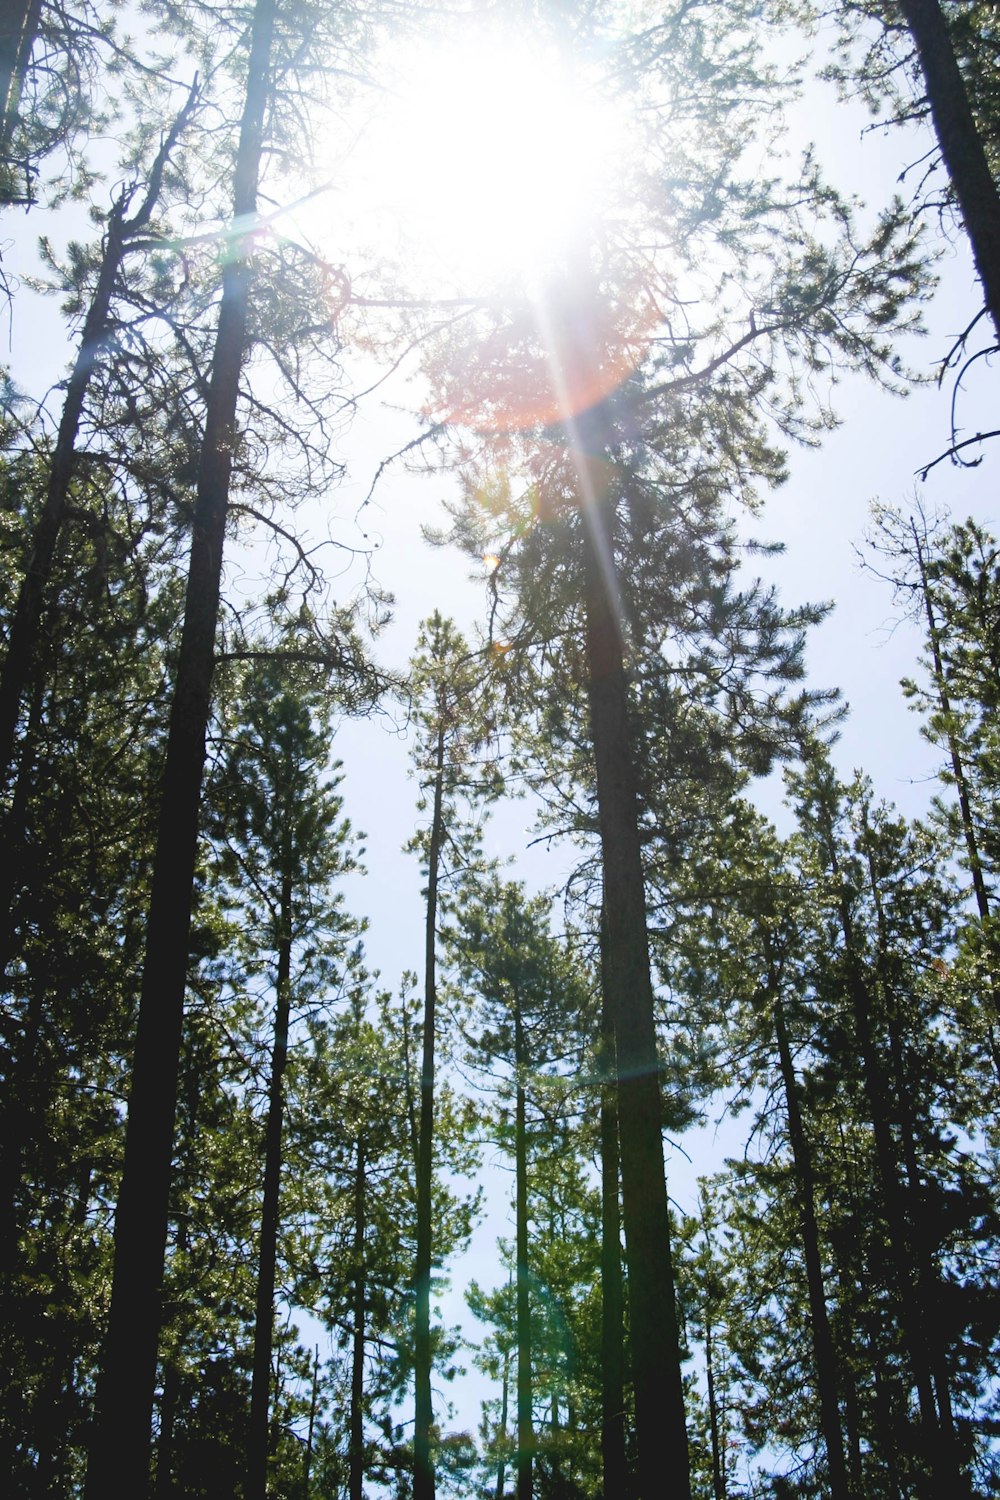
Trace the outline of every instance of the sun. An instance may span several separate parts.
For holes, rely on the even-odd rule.
[[[624,115],[601,92],[596,72],[557,48],[483,29],[473,38],[410,51],[387,64],[388,88],[355,156],[352,186],[356,209],[411,258],[417,273],[472,290],[490,281],[517,276],[527,281],[544,276],[586,243],[620,174],[627,133]]]

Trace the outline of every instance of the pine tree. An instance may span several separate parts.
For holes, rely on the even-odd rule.
[[[437,953],[440,893],[477,853],[477,831],[462,819],[461,807],[498,794],[498,772],[489,757],[479,763],[496,730],[482,686],[484,674],[453,624],[435,612],[422,629],[411,668],[414,719],[419,732],[414,751],[421,785],[421,810],[430,809],[430,826],[415,837],[410,847],[420,853],[427,873],[424,968],[424,998],[418,1139],[414,1378],[415,1382],[414,1500],[432,1500],[435,1488],[432,1442],[433,1415],[431,1391],[431,1287],[434,1231],[431,1208],[434,1162],[435,1062],[437,1031]]]
[[[272,966],[275,1007],[268,1082],[251,1400],[245,1494],[263,1498],[266,1486],[275,1278],[278,1240],[285,1082],[294,999],[299,1005],[344,957],[358,927],[347,918],[332,883],[355,868],[350,824],[342,818],[342,801],[330,776],[331,701],[316,673],[282,660],[279,646],[276,656],[261,655],[228,686],[231,718],[222,730],[222,752],[209,786],[217,817],[216,838],[221,840],[221,866],[233,893],[230,899],[243,905],[250,894],[244,929],[257,968],[265,954]]]

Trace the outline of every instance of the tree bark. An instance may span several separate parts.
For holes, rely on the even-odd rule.
[[[516,1389],[517,1421],[517,1448],[515,1460],[516,1500],[532,1500],[534,1441],[532,1417],[532,1378],[528,1246],[528,1200],[526,1102],[525,1078],[528,1063],[519,998],[515,993],[513,997],[515,1041],[516,1099],[515,1103],[516,1295],[517,1380]]]
[[[705,1341],[706,1379],[709,1414],[713,1490],[714,1500],[726,1500],[726,1482],[724,1458],[721,1446],[718,1406],[716,1394],[713,1355],[713,1334],[711,1317],[706,1309],[705,1320]]]
[[[495,1492],[495,1500],[504,1500],[506,1476],[506,1453],[505,1449],[507,1434],[510,1352],[505,1348],[502,1379],[501,1408],[499,1426],[500,1456],[498,1462]]]
[[[630,737],[622,637],[616,611],[611,520],[604,501],[585,501],[586,646],[591,727],[601,839],[606,937],[602,966],[615,1029],[623,1207],[630,1316],[630,1340],[638,1462],[638,1500],[690,1496],[690,1480],[662,1142],[662,1110],[633,753]]]
[[[625,1405],[624,1313],[621,1259],[621,1224],[619,1190],[619,1152],[616,1098],[617,1084],[613,1025],[609,1003],[602,991],[601,1032],[601,1118],[600,1123],[602,1214],[601,1270],[602,1311],[601,1332],[602,1421],[601,1438],[603,1491],[606,1496],[624,1497],[627,1492]],[[602,917],[602,948],[604,942]]]
[[[265,1141],[265,1161],[257,1280],[250,1415],[246,1476],[246,1500],[265,1500],[266,1493],[274,1308],[284,1108],[284,1077],[287,1063],[291,997],[291,963],[292,879],[288,850],[282,875],[278,929],[280,935],[276,979],[276,1002]]]
[[[355,1171],[354,1288],[351,1395],[349,1441],[349,1500],[363,1500],[364,1468],[364,1367],[366,1328],[365,1267],[365,1246],[367,1190],[364,1138],[359,1134]]]
[[[425,981],[416,1194],[417,1210],[415,1273],[415,1338],[414,1361],[415,1404],[414,1448],[414,1500],[435,1500],[435,1475],[431,1449],[431,1435],[433,1419],[431,1380],[432,1352],[431,1348],[430,1303],[432,1259],[432,1204],[436,988],[436,956],[439,867],[443,837],[443,808],[445,741],[444,717],[439,720],[435,753],[435,772],[432,817],[428,857],[428,878],[425,926]]]
[[[246,350],[252,242],[246,231],[255,216],[276,0],[258,0],[253,14],[245,100],[235,168],[233,241],[222,275],[222,296],[212,364],[200,463],[183,627],[167,741],[127,1125],[124,1168],[117,1208],[111,1306],[95,1401],[95,1423],[85,1490],[86,1500],[105,1500],[113,1491],[139,1500],[148,1493],[151,1416],[155,1383],[181,1037],[198,834],[199,809],[210,703],[225,531],[236,430],[236,413],[241,369]]]
[[[309,1500],[311,1485],[311,1472],[314,1447],[315,1425],[318,1407],[319,1385],[319,1345],[315,1346],[309,1418],[306,1443],[303,1458],[303,1500]]]
[[[962,73],[951,40],[947,22],[938,0],[899,0],[899,6],[917,50],[933,124],[942,155],[956,195],[989,313],[1000,343],[1000,196],[972,110]]]
[[[9,166],[9,152],[25,77],[38,30],[41,10],[41,0],[8,0],[0,13],[0,165]],[[0,179],[0,202],[13,200],[9,185]]]

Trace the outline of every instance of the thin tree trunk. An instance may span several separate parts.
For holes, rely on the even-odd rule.
[[[525,1078],[528,1064],[519,997],[514,995],[516,1094],[515,1115],[516,1284],[517,1392],[516,1500],[532,1500],[534,1439],[532,1420],[532,1385],[528,1242],[528,1199],[526,1103]]]
[[[41,11],[41,0],[6,0],[6,4],[0,8],[0,165],[9,171],[12,165],[9,154],[25,77],[38,31]],[[0,176],[0,202],[13,201],[12,183]]]
[[[595,760],[606,921],[603,967],[616,1038],[622,1189],[630,1316],[630,1338],[638,1462],[638,1500],[654,1500],[665,1493],[683,1500],[691,1495],[662,1141],[662,1109],[633,755],[630,738],[622,638],[613,597],[614,569],[610,518],[602,501],[589,502],[583,530],[586,577],[586,645],[592,742]]]
[[[608,1001],[602,990],[601,1031],[601,1118],[600,1122],[602,1213],[601,1270],[602,1313],[601,1332],[601,1375],[602,1415],[601,1439],[603,1494],[622,1497],[627,1493],[627,1475],[625,1433],[625,1396],[624,1313],[621,1256],[621,1226],[619,1192],[619,1157],[616,1095],[617,1091],[613,1025]]]
[[[363,1500],[364,1464],[364,1372],[366,1328],[365,1263],[366,1208],[367,1200],[366,1166],[363,1136],[359,1135],[357,1146],[354,1204],[355,1221],[354,1232],[354,1304],[353,1313],[351,1398],[349,1428],[349,1500]]]
[[[246,1500],[263,1500],[266,1494],[274,1309],[284,1108],[284,1077],[287,1065],[291,996],[291,962],[292,880],[290,853],[286,850],[282,879],[278,925],[279,938],[275,1016],[265,1140],[265,1162],[258,1263],[250,1414],[246,1475]]]
[[[38,640],[45,595],[50,583],[57,544],[65,521],[77,457],[76,447],[86,394],[112,327],[111,309],[116,281],[133,237],[148,224],[159,197],[164,171],[170,154],[197,100],[196,83],[161,146],[151,171],[146,193],[135,216],[125,219],[131,193],[123,189],[108,217],[98,281],[85,318],[80,344],[67,385],[55,445],[51,457],[45,501],[33,532],[31,551],[8,633],[7,649],[0,676],[0,788],[9,778],[22,697],[29,678]],[[0,909],[5,909],[10,895],[8,874],[0,882]]]
[[[710,1429],[713,1491],[714,1500],[726,1500],[726,1484],[724,1460],[721,1445],[719,1416],[715,1385],[713,1354],[713,1340],[711,1316],[706,1308],[704,1325],[705,1329],[705,1342],[706,1376]]]
[[[934,1457],[946,1492],[957,1499],[969,1494],[969,1480],[958,1457],[945,1344],[939,1309],[941,1286],[927,1239],[925,1195],[916,1150],[916,1123],[910,1101],[912,1097],[896,1000],[888,976],[888,940],[886,919],[870,842],[865,854],[876,917],[878,937],[878,976],[883,998],[908,1199],[906,1217],[917,1292],[917,1312],[936,1398],[937,1418],[940,1440]],[[865,815],[865,833],[870,829]]]
[[[989,915],[989,903],[971,808],[967,777],[960,747],[952,731],[952,711],[942,653],[940,632],[934,612],[922,541],[912,516],[909,527],[914,540],[933,666],[933,672],[939,705],[946,727],[946,736],[959,805],[961,821],[979,917],[984,922]]]
[[[252,241],[246,232],[255,216],[276,0],[257,0],[253,16],[245,102],[235,168],[234,221],[237,228],[222,275],[222,298],[212,364],[198,482],[183,627],[167,741],[127,1127],[123,1175],[117,1208],[111,1307],[95,1403],[95,1426],[86,1483],[86,1500],[105,1500],[113,1491],[139,1500],[148,1493],[151,1417],[156,1368],[183,1010],[193,897],[200,800],[211,692],[225,531],[236,430],[236,412],[241,368],[246,349]]]
[[[822,1430],[827,1456],[831,1500],[848,1500],[850,1496],[840,1416],[838,1367],[828,1315],[815,1210],[815,1183],[811,1152],[801,1113],[787,1029],[777,976],[768,950],[769,974],[768,983],[772,1021],[779,1054],[779,1064],[785,1096],[786,1116],[799,1208],[799,1221],[806,1271],[814,1361]]]
[[[510,1350],[505,1348],[502,1379],[501,1406],[499,1425],[500,1456],[498,1463],[495,1493],[495,1500],[504,1500],[506,1476],[506,1447],[509,1393],[509,1380]]]
[[[840,886],[838,902],[840,924],[844,942],[848,993],[862,1066],[862,1084],[873,1134],[877,1170],[889,1243],[889,1271],[895,1297],[900,1329],[917,1394],[920,1417],[921,1453],[934,1492],[947,1500],[947,1489],[939,1488],[936,1477],[939,1465],[938,1423],[928,1360],[915,1306],[912,1263],[899,1177],[899,1165],[891,1131],[888,1080],[875,1043],[869,992],[860,968],[854,928],[846,891]],[[829,870],[835,882],[842,880],[829,816],[824,828]],[[926,1491],[926,1482],[920,1481],[921,1491]]]
[[[319,1379],[319,1346],[315,1345],[313,1373],[308,1429],[303,1461],[303,1500],[309,1500],[311,1484],[311,1472],[314,1444],[315,1423],[318,1409]]]
[[[6,1084],[0,1110],[3,1128],[0,1132],[0,1307],[5,1327],[13,1327],[8,1301],[20,1259],[18,1213],[25,1145],[36,1135],[41,1102],[36,1074],[37,1055],[41,1031],[43,996],[40,986],[31,990],[20,1035],[9,1049],[4,1068]],[[40,685],[36,685],[17,779],[8,819],[23,833],[27,826],[30,791],[34,775],[35,750],[42,721],[43,695]],[[12,954],[16,917],[10,905],[0,907],[0,942],[6,962],[0,961],[0,978],[4,975]],[[15,873],[10,870],[1,879],[14,883]]]
[[[951,41],[947,22],[938,0],[899,0],[899,7],[916,46],[935,132],[957,199],[984,294],[984,298],[1000,343],[1000,196],[972,110],[962,73]]]
[[[173,1465],[174,1433],[179,1391],[178,1373],[175,1365],[171,1360],[164,1364],[162,1393],[160,1401],[160,1425],[156,1448],[155,1484],[154,1491],[155,1500],[168,1500],[173,1493]]]
[[[425,982],[416,1195],[417,1211],[415,1273],[415,1339],[414,1362],[415,1403],[414,1449],[414,1500],[434,1500],[435,1476],[431,1448],[432,1420],[430,1299],[432,1258],[432,1210],[437,920],[439,868],[443,836],[443,805],[445,730],[443,718],[438,725],[432,818],[428,856],[428,878],[425,926]]]

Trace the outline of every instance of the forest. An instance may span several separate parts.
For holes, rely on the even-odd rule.
[[[1000,8],[991,0],[7,0],[0,21],[0,958],[0,1470],[9,1496],[204,1500],[977,1500],[1000,1493],[1000,549],[994,526],[1000,302]],[[768,506],[789,491],[811,528],[803,453],[871,509],[863,538],[828,504],[820,533],[853,547],[903,650],[900,702],[931,768],[904,808],[852,755],[892,737],[878,705],[855,714],[809,650],[858,608],[854,585],[790,586]],[[837,432],[843,403],[877,413],[849,471]],[[906,396],[921,405],[911,450],[880,413]],[[878,151],[882,175],[852,181],[861,145]]]

